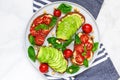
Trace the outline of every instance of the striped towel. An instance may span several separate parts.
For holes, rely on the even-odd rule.
[[[62,78],[57,79],[59,78],[52,77],[49,75],[45,75],[48,79],[49,80],[118,80],[119,76],[115,68],[114,67],[114,66],[109,57],[107,52],[102,43],[100,43],[100,48],[97,54],[98,55],[97,57],[93,62],[91,67],[90,65],[90,68],[83,72],[75,76],[64,79]],[[96,19],[100,10],[101,6],[103,2],[103,0],[65,0],[68,1],[73,2],[78,4],[82,6],[88,10],[94,17]],[[45,5],[55,1],[61,1],[59,0],[34,0],[33,3],[33,12],[36,12],[37,10]]]

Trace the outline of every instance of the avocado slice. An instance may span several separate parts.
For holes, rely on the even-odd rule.
[[[63,40],[67,40],[72,37],[75,33],[81,26],[85,21],[85,19],[83,15],[77,12],[71,12],[65,15],[65,16],[60,19],[60,21],[58,21],[57,29],[56,33],[56,37]]]
[[[62,73],[65,72],[65,71],[67,67],[67,62],[63,55],[62,51],[60,51],[52,47],[41,47],[38,53],[37,58],[39,62],[44,63],[48,63],[48,64],[54,71]]]

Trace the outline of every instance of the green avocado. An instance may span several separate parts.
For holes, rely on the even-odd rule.
[[[83,20],[81,16],[82,15],[77,14],[79,13],[73,13],[75,14],[71,14],[66,16],[61,19],[62,20],[58,22],[58,24],[56,34],[57,38],[64,39],[62,40],[67,40],[72,37],[75,33],[81,26],[83,24]]]
[[[67,62],[65,58],[64,57],[62,52],[52,47],[41,47],[38,53],[37,58],[39,62],[44,63],[48,63],[48,64],[54,71],[62,73],[66,71],[67,67]]]

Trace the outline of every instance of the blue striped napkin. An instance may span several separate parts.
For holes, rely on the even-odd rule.
[[[91,67],[90,65],[90,68],[83,72],[75,76],[64,79],[62,78],[57,79],[59,78],[52,77],[48,75],[44,75],[49,79],[47,80],[118,80],[119,76],[115,68],[114,67],[114,66],[109,57],[107,52],[104,47],[102,43],[100,43],[100,47],[98,48],[100,48],[97,54],[98,55],[96,59],[93,62]],[[68,1],[76,3],[82,6],[88,10],[94,17],[96,19],[100,10],[101,6],[103,2],[103,0],[65,0],[63,1]],[[37,10],[45,5],[55,1],[62,1],[60,0],[34,0],[33,3],[33,12],[36,12]]]

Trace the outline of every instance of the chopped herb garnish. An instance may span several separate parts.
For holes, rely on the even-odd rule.
[[[82,56],[85,56],[86,54],[86,52],[84,52],[83,51]]]

